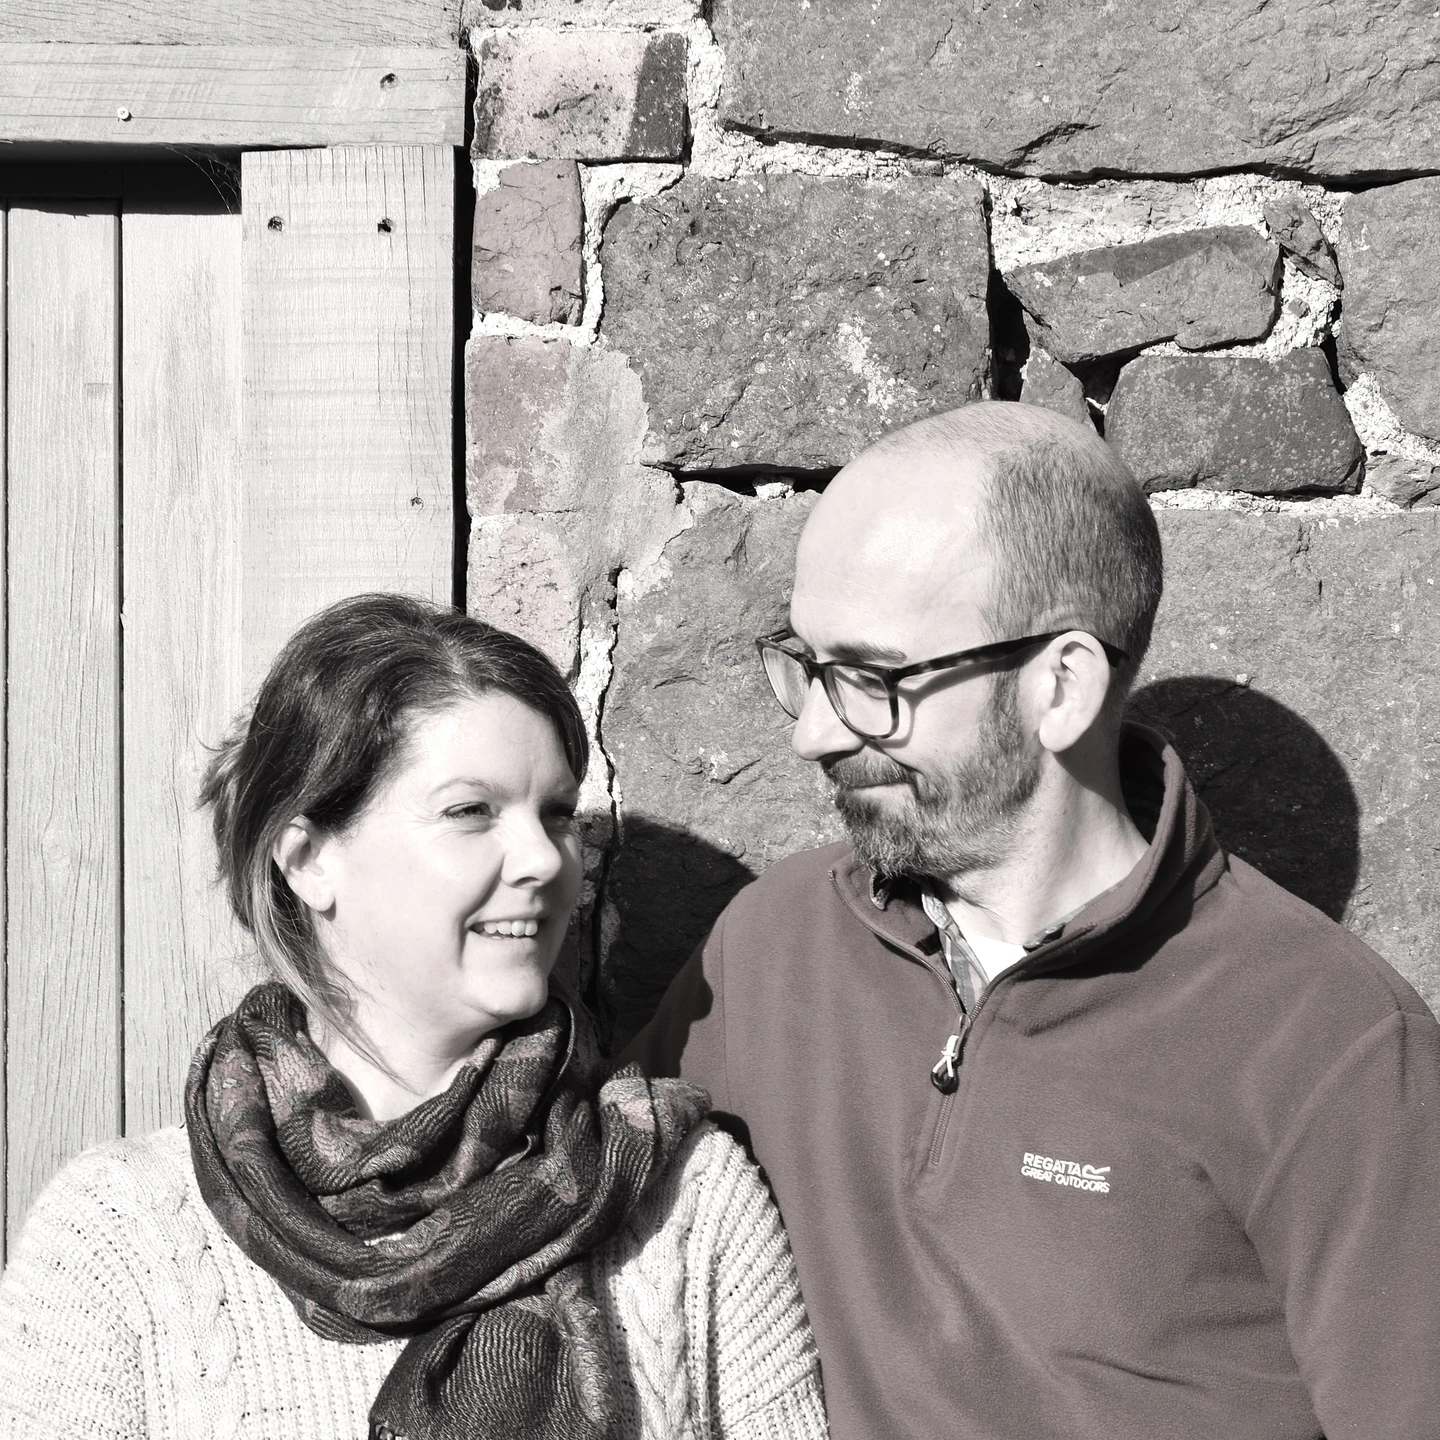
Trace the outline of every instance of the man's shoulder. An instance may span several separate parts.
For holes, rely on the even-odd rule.
[[[835,897],[832,874],[856,864],[850,843],[842,840],[819,847],[790,854],[775,862],[737,893],[725,911],[726,920],[749,921],[779,913],[792,914],[798,908],[832,904]]]
[[[1398,1009],[1431,1018],[1429,1007],[1397,970],[1368,944],[1325,913],[1289,891],[1234,854],[1226,856],[1226,870],[1214,893],[1223,912],[1229,937],[1228,957],[1248,968],[1262,967],[1271,985],[1286,993],[1290,1004],[1302,1004],[1304,995],[1353,1012],[1355,1019],[1377,1019]]]

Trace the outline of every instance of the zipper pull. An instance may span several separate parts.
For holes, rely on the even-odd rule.
[[[952,1094],[958,1087],[958,1078],[957,1069],[960,1057],[961,1034],[952,1034],[947,1038],[938,1063],[931,1069],[931,1081],[942,1094]]]

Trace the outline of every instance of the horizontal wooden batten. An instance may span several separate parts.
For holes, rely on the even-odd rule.
[[[0,44],[0,142],[62,142],[112,145],[279,146],[390,144],[460,145],[463,141],[465,61],[459,49],[420,47],[267,47],[45,44]]]
[[[0,43],[19,41],[49,42],[62,35],[70,43],[188,45],[200,44],[354,45],[456,45],[460,0],[305,0],[232,0],[220,5],[170,0],[103,0],[77,7],[66,0],[7,0],[0,8]]]

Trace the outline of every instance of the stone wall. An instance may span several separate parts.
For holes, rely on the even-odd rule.
[[[683,0],[470,0],[463,21],[476,57],[474,331],[467,350],[471,608],[540,642],[573,675],[599,746],[586,797],[589,886],[575,960],[619,1035],[633,1030],[730,894],[774,858],[837,833],[817,771],[795,759],[749,642],[783,623],[794,542],[814,495],[853,453],[890,427],[981,395],[1051,406],[1096,424],[1147,485],[1166,540],[1168,591],[1134,706],[1175,736],[1228,846],[1361,934],[1440,1006],[1440,603],[1440,373],[1432,337],[1440,309],[1440,49],[1440,11],[1399,0],[1203,0],[1189,7],[906,0]]]

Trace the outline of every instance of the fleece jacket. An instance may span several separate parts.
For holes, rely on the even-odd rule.
[[[967,1018],[915,893],[879,889],[845,843],[781,861],[732,902],[628,1052],[658,1074],[681,1074],[706,1086],[750,1141],[781,1205],[816,1335],[834,1440],[1157,1440],[1434,1440],[1440,1433],[1440,1026],[1412,989],[1363,943],[1220,848],[1175,752],[1137,726],[1121,744],[1126,793],[1164,785],[1153,837],[1133,872],[989,985]]]

